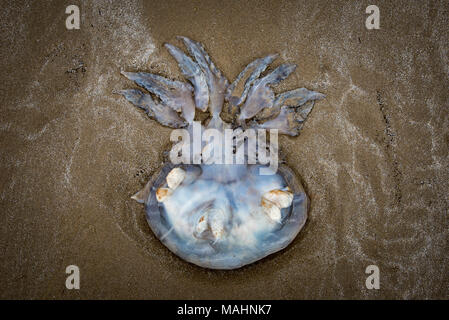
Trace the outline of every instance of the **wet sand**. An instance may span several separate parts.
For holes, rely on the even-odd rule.
[[[368,31],[365,27],[367,1],[85,1],[81,6],[81,30],[66,30],[65,1],[6,1],[0,14],[1,34],[0,64],[3,72],[0,126],[1,298],[53,298],[62,299],[123,298],[170,299],[174,298],[299,299],[386,299],[449,298],[449,137],[448,44],[449,6],[447,1],[378,1],[381,17],[381,29]],[[280,53],[279,62],[297,63],[297,71],[275,91],[279,92],[302,86],[325,93],[328,98],[317,103],[298,138],[283,137],[279,140],[288,165],[299,174],[311,200],[309,221],[289,248],[249,266],[233,271],[214,271],[202,269],[176,258],[153,236],[146,222],[143,207],[129,198],[162,166],[162,153],[168,149],[170,130],[149,119],[112,91],[133,86],[119,71],[152,71],[181,80],[179,70],[162,45],[166,42],[177,44],[176,35],[184,35],[203,43],[220,70],[232,81],[251,60],[270,53]],[[81,290],[65,289],[65,266],[76,264],[81,270]],[[380,290],[367,290],[365,268],[373,264],[380,268]]]

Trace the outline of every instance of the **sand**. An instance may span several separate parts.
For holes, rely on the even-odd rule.
[[[377,1],[381,16],[381,30],[365,29],[365,7],[372,3],[361,1],[84,1],[81,6],[81,30],[66,30],[65,1],[6,1],[0,10],[1,34],[0,64],[2,71],[0,134],[0,257],[0,298],[101,299],[120,298],[171,299],[175,298],[298,299],[394,299],[449,298],[449,118],[448,1]],[[280,143],[288,165],[299,174],[311,200],[309,219],[303,231],[286,250],[237,271],[211,271],[194,266],[173,255],[154,237],[145,220],[143,207],[129,198],[162,166],[163,154],[169,147],[170,131],[145,116],[112,91],[133,86],[119,71],[152,71],[181,80],[179,70],[162,45],[166,42],[177,44],[176,35],[184,35],[201,42],[229,80],[252,60],[270,53],[280,53],[279,62],[297,63],[299,69],[276,92],[303,86],[325,93],[328,97],[316,105],[298,138],[282,137]],[[74,264],[81,269],[81,290],[65,289],[66,266]],[[368,290],[365,286],[367,265],[377,265],[380,270],[380,290]]]

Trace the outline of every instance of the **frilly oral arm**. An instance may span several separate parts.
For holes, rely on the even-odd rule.
[[[123,90],[116,92],[123,96],[129,101],[136,106],[146,111],[149,117],[153,118],[163,125],[173,128],[181,128],[186,126],[187,124],[179,115],[178,113],[171,108],[167,106],[154,102],[150,95],[145,94],[141,91],[137,89],[129,89],[127,90]]]
[[[298,108],[293,108],[285,106],[281,107],[279,115],[275,118],[271,120],[265,122],[261,124],[253,123],[253,128],[270,130],[277,129],[279,133],[294,136],[298,135],[308,115],[312,109],[314,104],[313,99],[304,105]]]
[[[207,53],[201,43],[192,40],[186,37],[177,37],[183,41],[188,51],[200,67],[206,78],[207,85],[209,90],[209,98],[210,102],[209,106],[209,110],[213,118],[218,118],[221,112],[224,100],[224,95],[228,85],[228,81],[215,65]]]
[[[159,97],[163,105],[167,106],[178,112],[181,111],[184,118],[190,123],[193,121],[194,113],[194,103],[192,97],[192,92],[193,88],[187,83],[170,80],[158,75],[141,72],[137,73],[127,72],[122,72],[123,75],[145,89]]]
[[[170,44],[165,44],[165,46],[169,52],[175,59],[177,61],[183,75],[193,84],[194,88],[195,106],[202,111],[206,111],[208,106],[209,100],[209,94],[207,82],[205,75],[197,63],[196,63],[188,56],[178,48]]]
[[[271,108],[273,105],[275,96],[270,86],[275,85],[289,76],[295,69],[297,65],[289,64],[282,64],[273,71],[261,79],[256,80],[249,91],[248,96],[241,110],[238,120],[239,123],[243,123],[244,121],[253,117],[260,111],[265,108]]]
[[[278,56],[277,54],[273,54],[262,58],[257,59],[246,66],[244,70],[240,73],[232,84],[228,88],[226,92],[225,98],[231,105],[236,106],[240,106],[244,102],[251,87],[255,80],[257,80],[261,73],[265,71],[268,65],[272,63]]]
[[[299,88],[290,91],[284,92],[276,96],[272,107],[263,109],[255,116],[258,121],[268,120],[279,114],[282,106],[291,107],[299,107],[305,104],[310,101],[321,100],[326,96],[316,91],[311,91],[305,88]]]

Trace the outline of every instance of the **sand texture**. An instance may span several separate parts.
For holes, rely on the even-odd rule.
[[[0,66],[2,71],[0,133],[0,298],[34,298],[80,299],[99,298],[156,298],[317,299],[321,298],[382,299],[449,298],[449,28],[449,1],[377,1],[381,16],[381,30],[366,30],[366,1],[101,1],[82,1],[80,30],[65,29],[67,1],[5,1],[0,12],[1,30]],[[163,152],[168,150],[170,130],[151,120],[112,91],[135,86],[120,74],[120,70],[157,72],[181,80],[179,69],[162,45],[166,42],[181,45],[175,36],[184,35],[201,42],[228,79],[234,79],[250,60],[272,53],[281,54],[277,62],[297,63],[297,71],[275,90],[279,92],[303,86],[326,94],[327,98],[317,103],[298,138],[280,137],[280,144],[288,165],[299,175],[311,199],[308,223],[288,249],[236,271],[211,271],[189,264],[168,251],[152,234],[146,222],[143,207],[129,198],[162,166]],[[65,267],[72,264],[80,266],[81,290],[65,289]],[[380,290],[367,290],[365,268],[372,263],[380,268]]]

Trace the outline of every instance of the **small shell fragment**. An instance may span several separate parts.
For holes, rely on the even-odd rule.
[[[224,218],[225,218],[223,213],[220,209],[211,208],[201,216],[196,225],[194,232],[194,236],[200,239],[210,240],[214,241],[218,241],[222,239],[225,235]]]
[[[156,198],[158,202],[163,202],[169,197],[170,197],[173,192],[174,191],[169,188],[158,188],[156,192]]]
[[[281,211],[279,207],[277,205],[270,201],[262,197],[261,203],[263,210],[263,211],[272,221],[280,223],[281,221]]]
[[[207,215],[202,215],[197,224],[195,230],[195,234],[200,235],[207,230],[209,226],[208,225],[208,220]]]
[[[183,169],[178,167],[171,170],[167,176],[166,179],[169,188],[170,188],[174,190],[182,183],[185,178],[186,174],[186,173]]]
[[[293,199],[293,194],[289,191],[287,191],[276,189],[265,193],[262,197],[275,204],[280,208],[280,209],[289,207],[292,203]]]
[[[211,231],[213,236],[215,240],[219,240],[223,238],[225,234],[223,216],[220,211],[219,214],[215,214],[209,222]]]

